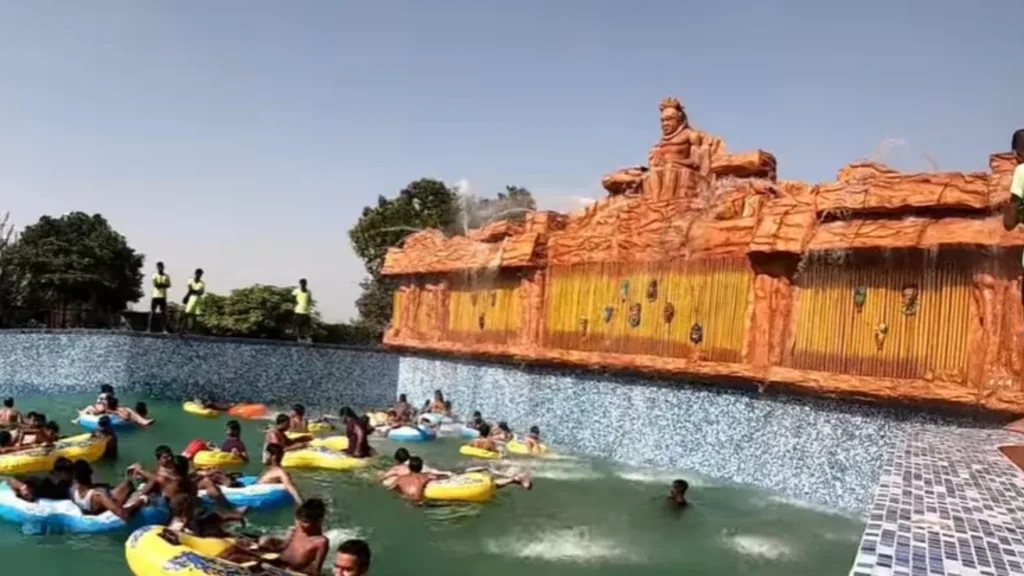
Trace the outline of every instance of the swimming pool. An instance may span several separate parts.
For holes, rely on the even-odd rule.
[[[621,574],[623,569],[639,575],[720,574],[792,575],[797,574],[848,574],[864,524],[861,520],[823,511],[742,486],[722,485],[676,471],[625,467],[597,459],[569,458],[528,463],[537,484],[531,492],[509,486],[487,505],[414,508],[359,474],[297,471],[293,474],[304,496],[324,497],[330,507],[328,525],[333,543],[355,535],[368,539],[374,551],[373,574],[395,574],[411,571],[421,574],[512,576],[530,572],[531,576]],[[127,534],[27,536],[15,526],[0,524],[0,551],[7,570],[47,575],[88,572],[118,576],[129,575],[122,547]],[[119,462],[96,465],[98,479],[115,482],[128,464],[138,461],[151,466],[153,447],[166,443],[178,452],[194,437],[222,440],[225,417],[215,420],[185,414],[178,403],[148,402],[158,422],[150,429],[121,436]],[[20,411],[39,410],[61,423],[64,434],[72,433],[74,409],[93,400],[96,395],[17,398]],[[453,467],[469,461],[458,454],[459,440],[443,439],[436,442],[406,446],[435,467]],[[681,514],[668,511],[664,501],[668,482],[680,475],[691,482],[691,507]],[[249,513],[249,530],[262,532],[285,528],[291,524],[291,510]],[[253,454],[262,446],[261,422],[243,421],[243,437]],[[376,449],[388,456],[399,444],[375,439]],[[122,401],[131,406],[134,397]]]

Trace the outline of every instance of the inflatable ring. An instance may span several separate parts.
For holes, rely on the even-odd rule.
[[[422,442],[436,439],[436,433],[428,428],[422,426],[416,427],[408,426],[404,426],[390,430],[387,434],[388,438],[395,441],[408,442]]]
[[[306,437],[312,438],[312,434],[308,432],[302,432],[286,431],[285,436],[292,440],[296,440],[301,438]]]
[[[489,475],[482,473],[466,473],[445,479],[431,480],[424,489],[424,498],[428,500],[455,502],[487,502],[493,497],[496,490],[493,480]]]
[[[8,454],[0,455],[0,475],[28,474],[42,472],[49,472],[57,459],[62,457],[74,460],[82,459],[92,463],[102,457],[106,447],[106,440],[92,438],[91,435],[85,434],[58,441],[51,447],[34,448]]]
[[[241,466],[247,463],[241,456],[234,452],[226,452],[219,450],[202,450],[195,453],[193,457],[193,463],[197,466],[206,467]]]
[[[321,447],[312,447],[303,449],[285,452],[281,465],[287,468],[310,468],[341,471],[345,471],[363,468],[369,465],[370,460],[366,458],[355,458],[343,452],[336,451]]]
[[[419,420],[434,425],[449,424],[453,424],[456,422],[451,417],[436,413],[428,413],[430,412],[422,414],[419,418]]]
[[[264,404],[237,404],[228,410],[228,415],[246,419],[255,419],[264,417],[269,414],[269,410]]]
[[[320,422],[317,421],[313,422],[309,422],[306,429],[310,432],[322,432],[331,431],[335,428],[330,424],[326,422]]]
[[[459,452],[463,455],[483,459],[497,459],[501,457],[501,453],[496,451],[492,451],[468,445],[461,446]]]
[[[337,435],[314,439],[308,446],[314,447],[325,448],[334,451],[343,451],[347,449],[349,445],[348,437]]]
[[[0,519],[32,528],[35,533],[61,532],[92,533],[120,529],[127,525],[136,526],[165,523],[169,520],[170,515],[166,507],[147,506],[139,510],[127,524],[111,512],[95,515],[86,515],[70,500],[40,500],[29,502],[19,498],[6,482],[0,484]]]
[[[151,526],[138,529],[125,542],[125,557],[131,571],[137,576],[249,576],[255,572],[244,566],[217,557],[233,544],[233,540],[218,538],[200,538],[185,534],[178,534],[179,545],[172,544],[160,536],[164,528],[157,526]],[[272,567],[262,567],[259,573],[271,576],[298,576],[297,573]]]
[[[527,455],[536,456],[546,454],[548,451],[548,447],[543,443],[539,445],[537,451],[531,451],[527,446],[527,445],[517,440],[509,440],[506,445],[508,452],[519,455]]]
[[[202,417],[215,418],[220,415],[220,411],[211,408],[207,408],[195,402],[189,401],[183,403],[182,407],[185,412]]]
[[[232,487],[223,486],[219,488],[227,501],[235,506],[247,506],[253,509],[266,509],[286,505],[293,502],[293,498],[283,484],[257,484],[258,476],[244,476],[236,479],[240,486]],[[200,491],[199,495],[205,502],[214,503],[205,491]]]
[[[118,429],[131,429],[135,427],[134,422],[126,421],[116,414],[109,414],[95,415],[81,414],[78,419],[78,425],[90,431],[96,430],[99,426],[98,421],[103,416],[108,416],[112,427]]]

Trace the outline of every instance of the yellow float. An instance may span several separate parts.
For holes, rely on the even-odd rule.
[[[188,413],[202,417],[215,418],[220,415],[220,411],[211,408],[207,408],[195,402],[189,401],[183,403],[183,410]]]
[[[307,428],[309,432],[325,432],[334,430],[334,428],[331,424],[326,422],[315,421],[308,423]]]
[[[529,455],[534,456],[543,455],[548,453],[548,447],[543,444],[539,444],[536,450],[531,450],[526,444],[516,440],[511,440],[505,445],[508,452],[519,455]]]
[[[321,438],[315,438],[309,441],[309,447],[325,448],[336,451],[342,451],[348,448],[348,440],[346,436],[335,435]],[[292,440],[310,436],[310,434],[302,433],[297,433],[287,432],[286,436]]]
[[[60,440],[51,447],[34,448],[4,455],[0,455],[0,475],[26,474],[51,471],[55,461],[61,457],[76,460],[80,459],[90,462],[95,461],[102,457],[107,442],[103,439],[94,438],[89,434],[83,434]]]
[[[371,459],[365,458],[355,458],[343,452],[332,450],[322,447],[312,447],[303,449],[285,452],[282,462],[282,467],[293,468],[309,468],[341,471],[345,471],[363,468],[369,465]]]
[[[193,462],[196,466],[207,467],[240,466],[246,464],[245,460],[235,452],[227,452],[219,450],[203,450],[196,453],[193,458]]]
[[[135,576],[250,576],[256,573],[266,575],[297,576],[297,573],[277,568],[262,566],[259,572],[255,572],[249,568],[217,557],[231,547],[233,543],[231,539],[211,538],[202,538],[180,533],[176,534],[180,544],[173,544],[161,537],[163,526],[148,526],[135,531],[125,543],[125,555],[129,568]]]
[[[496,451],[487,450],[469,445],[464,445],[460,447],[459,453],[468,456],[483,459],[496,459],[501,457],[501,453]]]
[[[479,503],[486,502],[492,499],[496,490],[493,480],[490,475],[483,473],[466,473],[443,479],[433,480],[428,483],[424,490],[424,498],[433,501],[462,502],[475,502]]]

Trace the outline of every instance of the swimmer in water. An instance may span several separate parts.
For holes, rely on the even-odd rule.
[[[348,446],[342,451],[351,456],[357,458],[368,458],[375,454],[368,441],[368,437],[370,432],[368,419],[364,420],[356,416],[355,412],[350,408],[346,406],[340,410],[340,414],[345,430],[345,434],[348,441]]]
[[[290,422],[289,430],[298,433],[308,433],[308,423],[306,417],[306,408],[301,404],[294,404],[291,413],[289,416]]]
[[[247,463],[249,460],[249,456],[245,445],[241,438],[241,428],[240,423],[236,420],[232,420],[226,423],[226,438],[220,448],[221,451],[235,454]]]
[[[366,576],[369,572],[371,561],[371,551],[369,546],[365,541],[357,539],[353,539],[343,542],[339,547],[334,561],[333,576]]]
[[[225,412],[232,408],[233,405],[229,403],[220,403],[208,398],[198,397],[193,399],[193,403],[207,409]]]
[[[26,447],[31,446],[37,443],[37,438],[41,432],[46,422],[46,418],[45,414],[33,412],[29,412],[25,417],[22,423],[15,432],[13,442],[15,446],[22,447]]]
[[[125,522],[129,520],[134,509],[126,505],[133,488],[131,482],[127,479],[116,487],[93,483],[93,471],[89,463],[83,460],[76,460],[73,466],[73,483],[69,493],[71,501],[86,515],[98,515],[109,511]],[[133,500],[133,505],[141,505],[146,501],[141,498]]]
[[[424,404],[422,412],[428,412],[432,413],[443,414],[445,410],[445,399],[442,391],[439,389],[434,391],[434,395],[432,400],[427,400]]]
[[[287,433],[290,429],[291,420],[289,416],[284,414],[279,414],[276,419],[275,426],[266,432],[264,446],[264,459],[266,452],[266,447],[272,444],[281,445],[285,452],[305,448],[312,439],[312,436],[303,436],[294,439],[288,437]]]
[[[81,413],[91,415],[115,415],[126,421],[131,421],[143,427],[149,427],[155,420],[148,417],[148,408],[144,402],[138,402],[134,410],[120,406],[119,401],[115,396],[107,396],[104,400],[103,409],[98,411],[95,406],[91,406],[84,409]]]
[[[500,421],[490,432],[489,438],[496,442],[507,442],[514,437],[508,424],[504,421]]]
[[[406,394],[399,394],[398,401],[393,408],[394,414],[394,418],[393,422],[395,427],[398,427],[410,424],[412,421],[413,411],[412,406],[408,403]]]
[[[529,451],[531,453],[538,453],[542,452],[542,445],[540,434],[540,430],[538,426],[532,426],[529,430],[528,435],[524,438],[523,443]]]
[[[464,425],[468,428],[480,431],[479,430],[481,425],[486,424],[484,420],[480,411],[474,411],[469,421]]]
[[[425,489],[430,482],[442,478],[440,475],[425,473],[422,459],[413,455],[408,462],[409,474],[399,476],[391,488],[407,499],[415,503],[422,503]],[[532,489],[532,483],[526,475],[519,475],[511,477],[499,475],[492,473],[493,482],[496,489],[500,489],[512,485],[518,485],[528,490]]]
[[[22,477],[9,479],[8,483],[19,499],[32,502],[38,499],[57,500],[67,500],[70,496],[70,491],[73,481],[74,466],[72,461],[64,457],[56,458],[51,470],[46,477]]]
[[[491,436],[491,428],[489,424],[483,423],[479,427],[480,436],[471,440],[468,444],[468,446],[475,448],[492,452],[499,452],[499,448]]]
[[[411,455],[406,448],[400,448],[395,451],[394,458],[396,463],[387,470],[378,475],[378,480],[387,488],[393,488],[399,477],[412,473],[408,465]],[[437,470],[424,465],[423,472],[439,478],[446,478],[452,476],[452,472]]]
[[[685,480],[677,479],[672,482],[668,499],[669,502],[672,507],[681,509],[687,507],[688,503],[685,497],[685,494],[688,489],[688,484]]]
[[[10,397],[3,399],[3,406],[0,410],[0,428],[12,428],[17,426],[21,421],[21,415],[14,407],[14,399]]]
[[[104,451],[101,459],[106,460],[116,460],[118,453],[118,439],[109,417],[105,415],[100,417],[97,422],[98,428],[90,434],[93,438],[106,440]]]
[[[256,484],[280,484],[284,486],[297,504],[303,502],[302,497],[294,483],[289,473],[281,465],[284,454],[284,450],[282,446],[275,444],[269,444],[266,449],[266,453],[264,460],[266,463],[266,467],[256,482]]]
[[[326,505],[321,499],[309,499],[296,509],[294,526],[286,538],[263,538],[257,543],[244,539],[238,539],[234,545],[221,554],[219,557],[239,564],[251,562],[264,563],[288,569],[309,576],[315,576],[320,574],[330,544],[323,532],[323,521],[326,515]],[[269,557],[268,552],[275,556]]]

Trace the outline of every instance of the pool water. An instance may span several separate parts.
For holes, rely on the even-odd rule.
[[[513,486],[503,489],[489,504],[423,508],[411,506],[372,482],[367,471],[356,473],[294,471],[302,495],[323,497],[329,505],[328,530],[333,543],[356,536],[369,540],[374,554],[372,574],[516,575],[549,576],[621,574],[624,569],[639,575],[671,575],[752,574],[781,576],[847,574],[864,524],[859,519],[833,514],[748,488],[716,484],[684,472],[631,468],[593,459],[568,457],[554,460],[518,461],[529,467],[536,482],[532,492]],[[0,552],[6,573],[32,573],[41,576],[90,572],[112,576],[129,575],[122,548],[128,533],[28,536],[19,527],[0,524]],[[148,402],[157,422],[152,428],[121,435],[119,462],[96,465],[98,479],[116,483],[129,463],[139,461],[151,467],[154,447],[166,443],[179,452],[193,437],[221,441],[226,418],[206,419],[184,413],[178,403]],[[91,402],[96,396],[17,398],[17,408],[23,412],[37,410],[60,422],[65,435],[79,430],[69,423],[77,407]],[[443,439],[432,443],[405,445],[435,467],[454,467],[471,462],[458,454],[458,439]],[[291,508],[264,512],[250,512],[248,532],[271,532],[291,525]],[[691,507],[681,513],[669,510],[665,501],[669,481],[680,476],[689,479]],[[261,448],[263,422],[243,420],[243,437],[252,455]],[[399,444],[377,439],[373,444],[383,454],[390,455]],[[123,398],[124,405],[134,405],[134,398]],[[250,473],[258,473],[259,465],[249,465]]]

